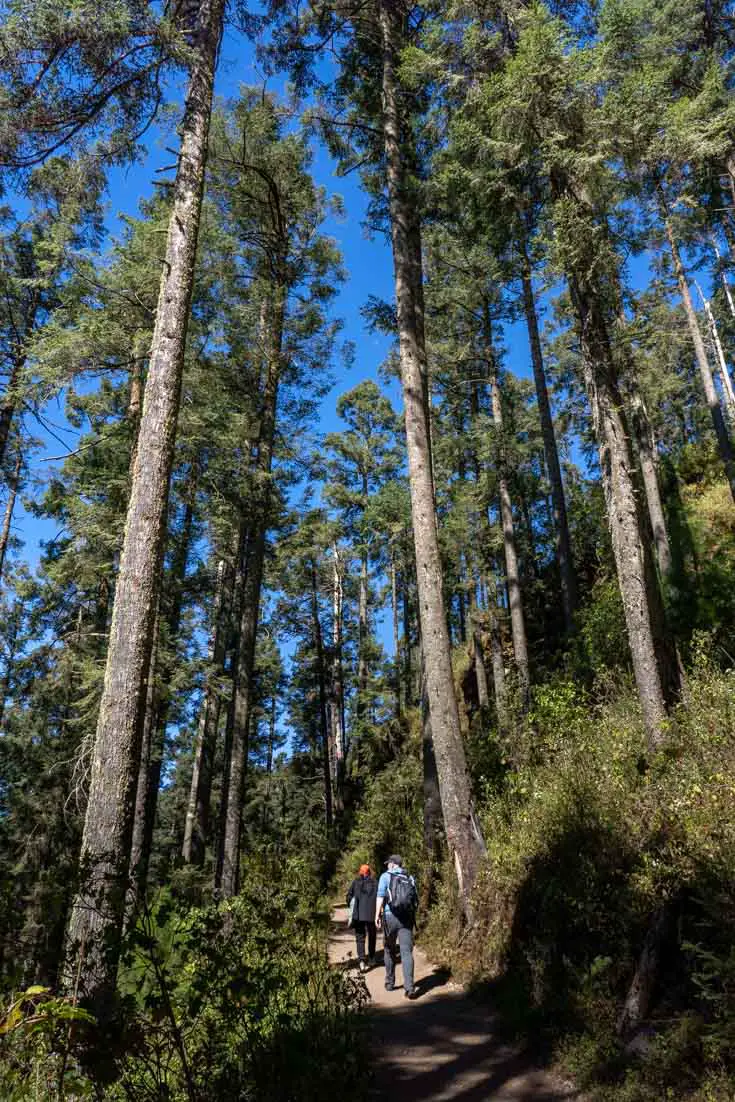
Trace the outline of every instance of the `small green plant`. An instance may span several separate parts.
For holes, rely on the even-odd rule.
[[[120,1058],[118,1080],[105,1096],[109,1100],[159,1099],[168,1102],[205,1102],[211,1098],[268,1102],[316,1102],[327,1094],[335,1082],[356,1079],[363,1052],[359,1014],[368,994],[360,977],[328,967],[321,924],[313,922],[316,899],[306,868],[294,857],[277,871],[254,861],[246,870],[241,895],[225,903],[195,908],[183,907],[165,891],[140,917],[129,946],[119,984],[126,1003],[130,1046]]]
[[[69,1100],[93,1097],[93,1085],[72,1056],[73,1031],[77,1025],[94,1026],[94,1018],[71,999],[54,995],[48,987],[31,986],[14,998],[6,1009],[0,1022],[0,1096],[4,1102],[47,1102],[52,1099]]]

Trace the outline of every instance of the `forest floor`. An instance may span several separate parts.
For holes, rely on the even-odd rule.
[[[408,1001],[400,984],[401,970],[398,964],[395,991],[385,991],[383,964],[372,966],[365,978],[370,997],[369,1012],[376,1097],[391,1102],[500,1102],[541,1102],[584,1101],[579,1091],[538,1066],[530,1053],[518,1044],[510,1043],[503,1037],[502,1023],[490,1004],[481,1002],[449,979],[446,973],[430,962],[420,948],[413,949],[418,1000]],[[357,968],[355,941],[352,931],[347,928],[347,907],[336,907],[333,913],[329,944],[329,960],[336,966]],[[382,960],[382,935],[378,933],[378,950]]]

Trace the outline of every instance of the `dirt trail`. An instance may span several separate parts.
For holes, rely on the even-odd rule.
[[[519,1102],[526,1099],[541,1102],[583,1101],[579,1092],[535,1066],[530,1056],[520,1046],[508,1044],[497,1037],[497,1019],[491,1008],[473,1000],[428,960],[420,949],[414,949],[416,987],[420,997],[415,1002],[405,999],[398,964],[395,991],[384,990],[384,967],[374,965],[365,977],[371,1000],[370,1010],[374,1039],[375,1096],[388,1102]],[[336,965],[356,966],[355,938],[347,926],[347,908],[341,907],[334,910],[329,945],[329,960]],[[382,957],[382,936],[378,934],[378,948]]]

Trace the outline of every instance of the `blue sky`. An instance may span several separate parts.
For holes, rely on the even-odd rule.
[[[344,217],[330,216],[324,230],[336,238],[342,250],[348,276],[335,303],[334,314],[344,320],[343,338],[352,342],[355,349],[354,365],[348,370],[336,359],[335,366],[336,381],[331,393],[324,400],[319,419],[322,432],[333,431],[339,427],[335,412],[337,397],[367,378],[375,378],[391,344],[388,338],[367,330],[360,312],[370,295],[393,302],[393,277],[390,244],[381,236],[369,239],[362,226],[368,204],[356,173],[340,179],[335,174],[335,164],[324,147],[316,146],[313,167],[314,178],[332,194],[339,193],[344,200]],[[145,136],[146,154],[139,163],[112,171],[109,178],[107,227],[112,238],[120,231],[120,215],[137,213],[140,200],[153,194],[156,169],[172,162],[165,147],[175,144],[170,132],[154,128]],[[263,86],[263,74],[256,64],[253,45],[231,27],[227,29],[224,37],[215,93],[222,99],[236,97],[240,84]],[[36,480],[46,478],[60,462],[46,463],[44,457],[64,455],[63,440],[71,450],[80,435],[65,425],[62,406],[56,403],[47,411],[51,432],[38,425],[31,429],[42,441],[31,471]],[[503,326],[506,367],[525,378],[531,375],[529,346],[523,322]],[[18,508],[13,531],[25,541],[24,557],[33,565],[38,561],[40,540],[54,535],[53,525]],[[646,256],[632,259],[628,276],[633,287],[646,286],[650,274]],[[285,97],[286,83],[283,76],[269,79],[268,90]],[[168,100],[176,102],[181,96],[181,86],[171,85]],[[397,385],[389,392],[396,405],[401,404]],[[37,493],[31,480],[28,491]]]
[[[388,243],[382,238],[368,239],[360,224],[365,216],[367,203],[355,174],[339,179],[334,174],[334,163],[324,148],[318,146],[315,150],[313,173],[317,182],[344,199],[344,215],[338,219],[331,215],[323,229],[340,243],[348,276],[334,307],[334,314],[344,320],[343,339],[353,342],[355,349],[354,365],[347,370],[335,359],[336,385],[324,401],[320,416],[320,430],[327,432],[340,427],[335,412],[337,397],[367,378],[375,378],[391,342],[385,337],[367,330],[359,312],[370,293],[392,301],[392,259]],[[145,135],[146,157],[139,163],[114,170],[109,174],[107,228],[112,238],[121,230],[120,216],[137,213],[140,200],[153,194],[156,169],[172,162],[165,148],[174,144],[171,134],[156,127]],[[243,37],[228,29],[224,38],[215,94],[224,99],[235,97],[241,84],[263,84],[262,73],[255,67],[253,47]],[[65,423],[63,405],[55,403],[47,412],[52,433],[40,425],[29,426],[42,443],[32,465],[32,475],[43,480],[61,463],[44,463],[45,457],[64,455],[63,441],[71,451],[80,436]],[[33,566],[38,560],[40,549],[39,541],[53,537],[56,529],[52,523],[33,516],[21,506],[14,516],[14,534],[25,541],[23,556]],[[272,80],[268,88],[281,95],[285,92],[285,81]],[[178,98],[181,90],[174,87],[169,89],[169,99]],[[32,479],[25,497],[39,493],[32,488]]]

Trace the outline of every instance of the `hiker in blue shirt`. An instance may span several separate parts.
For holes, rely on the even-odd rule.
[[[390,991],[395,989],[395,960],[396,944],[399,948],[403,974],[404,996],[412,1000],[417,997],[414,981],[413,940],[413,930],[418,899],[414,879],[405,872],[400,855],[392,854],[386,863],[388,870],[382,873],[378,885],[376,904],[375,922],[377,929],[384,928],[385,989]]]

